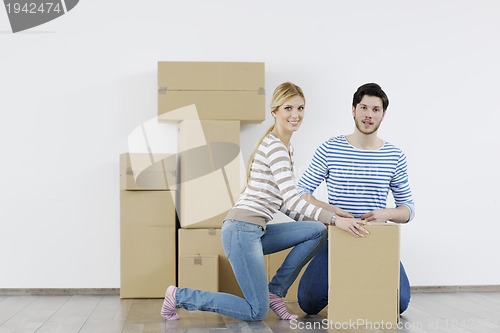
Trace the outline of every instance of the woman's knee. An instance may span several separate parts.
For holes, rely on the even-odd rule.
[[[268,315],[269,307],[262,307],[251,311],[250,317],[248,321],[260,321],[264,320],[267,316]]]
[[[318,238],[322,240],[326,240],[328,235],[327,229],[323,223],[319,222],[312,222],[313,224],[311,232],[311,234],[313,237],[314,238]]]
[[[256,293],[254,298],[246,298],[249,305],[250,312],[245,320],[248,321],[260,321],[265,319],[268,313],[269,309],[269,295],[267,289]]]
[[[328,230],[324,225],[320,225],[321,229],[319,231],[319,240],[320,246],[322,246],[327,243],[328,237]]]

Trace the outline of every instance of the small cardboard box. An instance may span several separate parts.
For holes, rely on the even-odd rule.
[[[124,153],[120,155],[120,190],[176,190],[177,163],[175,154],[158,154],[136,153]]]
[[[286,257],[290,252],[293,249],[291,248],[282,251],[267,255],[268,259],[268,281],[270,282],[276,273],[279,268],[283,263]],[[308,264],[308,262],[301,271],[294,282],[290,287],[286,296],[283,298],[285,301],[296,302],[298,301],[298,288],[299,282]]]
[[[176,284],[176,214],[174,202],[175,194],[171,191],[121,191],[120,192],[120,246],[121,250],[120,257],[120,298],[163,298],[167,286]]]
[[[179,220],[182,228],[221,228],[224,219],[229,209],[233,207],[241,192],[240,181],[242,170],[242,157],[240,147],[240,121],[213,121],[185,120],[179,123],[178,157],[179,161]]]
[[[328,318],[331,324],[338,323],[338,324],[353,323],[357,326],[388,327],[396,327],[399,320],[399,278],[400,256],[400,228],[398,224],[384,223],[364,226],[371,233],[363,238],[356,238],[347,232],[335,227],[329,227],[329,293]]]
[[[192,119],[190,115],[185,116],[176,112],[171,114],[169,112],[195,103],[198,113],[197,119],[208,120],[236,120],[258,122],[265,120],[264,63],[258,62],[158,62],[158,120],[177,120]]]
[[[185,255],[179,257],[178,268],[179,272],[178,277],[178,287],[196,289],[200,290],[217,292],[219,289],[219,256],[217,255],[199,254],[201,255]]]
[[[219,271],[218,273],[219,279],[218,283],[219,287],[219,291],[233,294],[239,296],[243,296],[228,259],[225,255],[222,245],[221,238],[221,229],[178,229],[178,252],[179,260],[183,257],[191,255],[199,255],[204,256],[208,254],[219,256]],[[200,276],[199,279],[203,279],[205,278]]]

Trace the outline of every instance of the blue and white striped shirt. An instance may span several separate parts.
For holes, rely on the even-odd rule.
[[[415,212],[413,200],[408,179],[406,157],[402,151],[387,141],[379,150],[364,150],[353,147],[343,134],[329,139],[317,148],[310,164],[298,183],[299,194],[312,193],[325,179],[327,187],[329,203],[347,211],[356,217],[373,210],[386,208],[387,197],[390,188],[393,195],[396,207],[405,206],[410,210],[409,222],[413,219]]]

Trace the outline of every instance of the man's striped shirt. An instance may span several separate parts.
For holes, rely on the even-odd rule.
[[[326,181],[329,203],[345,210],[357,217],[372,210],[386,208],[388,192],[391,190],[394,198],[396,207],[405,206],[410,210],[410,221],[415,216],[414,204],[408,179],[406,157],[400,149],[388,142],[384,142],[383,146],[377,150],[364,150],[353,147],[343,134],[328,140],[318,147],[309,166],[300,179],[298,185],[300,195],[308,192],[312,194],[324,179]]]
[[[247,186],[234,207],[229,212],[226,219],[233,219],[258,224],[265,228],[266,223],[270,221],[277,211],[281,211],[293,219],[298,220],[318,220],[327,224],[334,214],[311,204],[300,198],[293,173],[293,149],[291,145],[287,148],[279,138],[271,132],[263,139],[256,152],[251,168]]]

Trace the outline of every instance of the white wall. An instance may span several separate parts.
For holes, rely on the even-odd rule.
[[[500,50],[500,4],[497,0],[405,2],[396,0],[376,1],[241,1],[227,0],[205,1],[95,1],[85,0],[63,17],[23,33],[12,34],[5,11],[0,8],[0,123],[1,161],[0,288],[119,288],[119,198],[118,155],[127,150],[127,138],[133,129],[156,115],[156,61],[262,61],[266,63],[267,101],[275,86],[288,79],[302,86],[307,97],[307,116],[302,128],[294,138],[297,168],[304,170],[317,145],[330,136],[350,133],[353,127],[350,111],[351,95],[360,84],[371,81],[380,83],[388,94],[391,103],[380,132],[381,136],[401,147],[408,156],[410,177],[418,214],[412,223],[403,227],[402,256],[413,285],[469,285],[500,284],[500,266],[494,264],[500,249],[497,239],[500,229],[498,216],[500,177],[498,171],[500,113],[497,104]],[[242,126],[242,149],[246,158],[258,138],[271,122],[270,117],[263,124]],[[175,128],[166,126],[165,130],[175,148]]]

